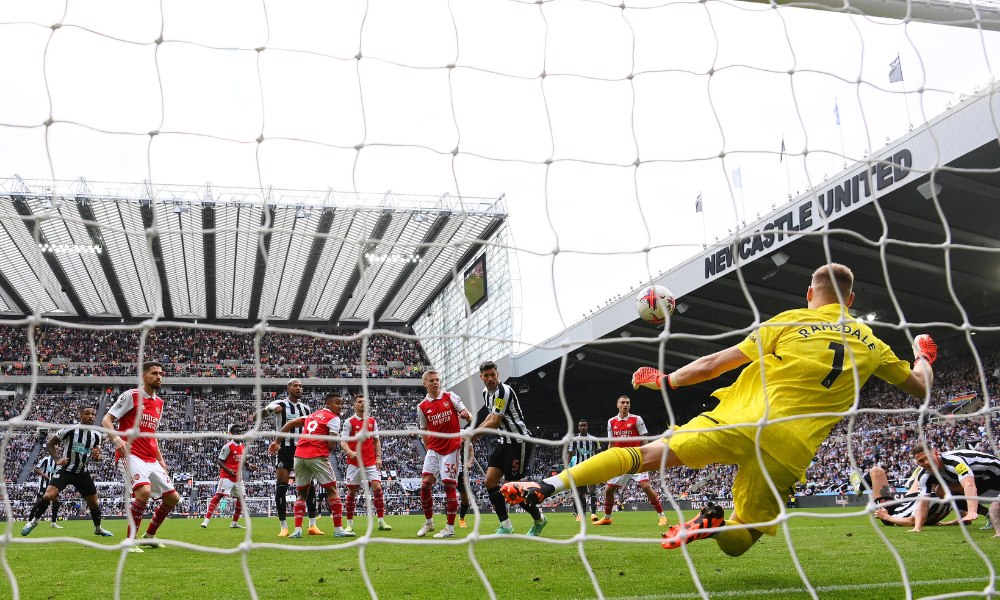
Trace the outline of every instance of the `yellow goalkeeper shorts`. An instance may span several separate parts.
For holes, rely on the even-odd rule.
[[[767,453],[762,452],[763,466],[757,456],[754,439],[739,428],[718,429],[719,421],[704,415],[699,415],[684,425],[673,430],[673,434],[663,440],[680,460],[689,468],[700,469],[709,464],[730,464],[739,467],[732,487],[734,506],[734,511],[730,518],[745,524],[765,523],[774,519],[779,515],[789,490],[799,478]],[[755,526],[761,532],[772,536],[776,534],[776,524]],[[768,482],[767,475],[770,475],[773,486]],[[757,427],[748,427],[748,431],[754,431]]]

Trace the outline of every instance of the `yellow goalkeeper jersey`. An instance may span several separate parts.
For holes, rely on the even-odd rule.
[[[910,363],[898,358],[888,346],[876,337],[868,326],[850,316],[840,304],[830,304],[816,309],[796,309],[784,312],[765,322],[738,345],[739,349],[753,360],[741,373],[734,384],[712,393],[721,403],[707,415],[725,424],[746,423],[756,425],[739,429],[744,434],[755,439],[759,429],[761,449],[797,474],[805,471],[819,446],[836,423],[852,408],[862,386],[872,374],[893,385],[904,381],[910,373]],[[755,426],[766,416],[767,421],[790,418],[782,422]]]

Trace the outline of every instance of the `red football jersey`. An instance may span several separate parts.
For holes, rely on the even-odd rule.
[[[373,436],[377,436],[378,430],[376,421],[373,417],[361,418],[356,415],[354,415],[345,421],[342,433],[342,437],[355,438],[347,441],[349,449],[357,453],[358,438],[363,427],[367,429],[367,436],[364,442],[360,453],[365,467],[374,466],[376,462],[375,447]],[[349,463],[359,466],[357,460],[352,460],[348,458]]]
[[[219,477],[233,481],[240,481],[239,461],[244,452],[245,446],[244,442],[237,442],[234,440],[230,440],[221,448],[218,458],[224,462],[225,466],[235,472],[236,476],[231,475],[220,468]]]
[[[123,438],[127,441],[131,440],[130,453],[145,462],[156,462],[158,454],[158,445],[155,437],[129,437],[126,432],[133,427],[141,411],[141,420],[139,424],[139,431],[146,433],[156,433],[162,413],[163,400],[156,396],[148,396],[139,388],[124,391],[109,409],[108,413],[114,416],[118,422],[116,430],[121,433]],[[116,449],[116,458],[123,458]]]
[[[459,419],[459,414],[466,409],[458,395],[452,392],[443,391],[439,398],[433,399],[426,396],[418,405],[417,413],[421,429],[432,432],[445,433],[458,433],[461,429]],[[428,436],[426,440],[428,450],[433,450],[441,454],[449,454],[461,447],[462,441],[461,437],[448,438]]]
[[[331,451],[327,440],[312,436],[321,436],[336,435],[340,429],[340,418],[326,407],[320,410],[305,417],[303,425],[303,436],[298,441],[294,457],[309,458],[328,457]]]
[[[608,420],[608,427],[609,437],[616,438],[610,443],[610,447],[638,447],[643,444],[643,440],[630,440],[626,439],[647,435],[647,430],[641,416],[629,414],[623,419],[616,415]]]

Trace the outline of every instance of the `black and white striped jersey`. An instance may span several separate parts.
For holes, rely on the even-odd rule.
[[[529,429],[524,422],[524,417],[515,391],[508,384],[500,383],[494,392],[484,387],[482,394],[485,406],[489,413],[500,415],[501,419],[497,427],[500,434],[498,443],[506,443],[521,442],[521,440],[508,437],[502,433],[514,433],[526,436],[531,434]]]
[[[292,402],[286,396],[267,405],[266,410],[272,413],[274,421],[274,426],[276,431],[280,431],[288,421],[308,416],[312,412],[309,406],[302,402]],[[281,447],[294,448],[297,442],[297,438],[280,437],[279,439]],[[302,434],[302,426],[291,429],[288,433],[293,434]],[[279,406],[283,409],[279,412],[275,412],[275,408]]]
[[[39,483],[39,491],[40,493],[44,492],[48,485],[47,478],[51,478],[57,468],[56,460],[50,456],[43,445],[43,451],[45,454],[41,459],[37,461],[35,468],[45,474],[45,478],[40,478]]]
[[[70,461],[61,467],[63,471],[74,473],[84,473],[92,452],[94,448],[99,446],[103,439],[103,435],[98,432],[88,429],[71,427],[58,430],[55,435],[62,444],[61,457]]]
[[[886,505],[887,510],[891,516],[902,518],[910,518],[914,517],[919,503],[920,494],[916,493],[906,495],[898,501]],[[941,501],[934,499],[929,501],[928,509],[925,521],[925,526],[935,525],[946,517],[952,511],[952,503],[949,501]]]
[[[980,494],[988,490],[1000,491],[1000,458],[990,454],[971,450],[951,450],[940,453],[942,465],[938,472],[942,481],[947,484],[957,484],[964,478],[970,476],[974,477],[977,489]],[[920,489],[923,494],[931,494],[931,488],[938,480],[932,469],[927,469],[920,479]]]
[[[569,446],[568,450],[571,466],[579,463],[590,458],[600,451],[600,445],[596,437],[589,434],[583,435],[577,434],[573,439]]]

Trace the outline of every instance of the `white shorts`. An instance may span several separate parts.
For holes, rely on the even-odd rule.
[[[313,480],[321,487],[326,487],[337,482],[336,475],[328,457],[318,457],[312,458],[294,457],[294,469],[296,476],[296,488],[308,487]]]
[[[650,478],[648,471],[643,473],[629,474],[624,474],[618,477],[612,479],[607,482],[608,485],[614,485],[620,487],[624,487],[628,484],[630,480],[640,483],[644,481],[648,481]]]
[[[237,482],[224,478],[220,478],[216,490],[216,494],[222,494],[227,496],[231,496],[235,498],[245,498],[245,489],[244,482],[241,481]]]
[[[131,454],[124,460],[118,459],[118,466],[126,485],[130,485],[131,492],[144,485],[149,485],[151,490],[151,497],[157,498],[174,491],[174,486],[168,475],[159,462],[147,462]]]
[[[447,481],[452,481],[457,482],[460,469],[459,454],[459,449],[448,454],[441,454],[433,450],[427,450],[423,466],[422,473],[433,475],[442,482]]]
[[[347,485],[359,485],[359,480],[360,468],[353,464],[348,463],[346,473],[345,481]],[[367,466],[365,469],[365,474],[368,482],[381,482],[381,475],[378,469],[374,466]]]

